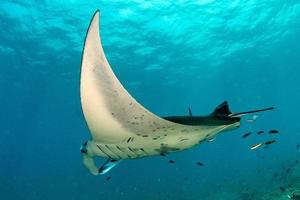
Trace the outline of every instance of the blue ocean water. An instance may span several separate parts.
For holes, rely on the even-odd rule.
[[[44,199],[138,199],[151,200],[155,199],[212,200],[218,199],[233,200],[248,200],[286,199],[290,192],[300,188],[300,149],[296,149],[300,141],[299,105],[300,99],[300,2],[295,0],[193,0],[155,1],[137,0],[127,1],[39,0],[0,0],[0,61],[1,65],[0,82],[0,121],[0,198],[7,200],[20,199],[27,200]],[[83,166],[79,149],[82,143],[91,137],[81,111],[79,92],[79,78],[81,55],[85,33],[92,15],[96,9],[101,9],[101,35],[104,48],[111,66],[126,89],[143,105],[157,115],[186,115],[190,105],[195,115],[209,114],[223,100],[229,101],[232,111],[242,111],[272,106],[276,106],[275,110],[260,114],[255,122],[251,123],[244,119],[239,129],[221,134],[213,142],[201,144],[195,148],[163,157],[153,157],[123,162],[105,176],[92,176]],[[271,138],[277,141],[268,148],[260,148],[255,151],[249,149],[251,145]],[[272,129],[280,130],[279,135],[255,134],[260,130],[268,131]],[[247,132],[254,133],[246,139],[240,139]],[[196,162],[203,162],[203,166],[198,166]],[[169,163],[170,159],[175,160],[174,164]]]

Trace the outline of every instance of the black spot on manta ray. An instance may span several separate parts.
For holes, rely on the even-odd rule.
[[[111,178],[109,175],[106,179],[106,180],[110,180]]]
[[[190,139],[187,138],[182,138],[184,139],[180,139],[180,142],[185,141]]]
[[[175,161],[173,160],[169,160],[169,163],[175,163]]]

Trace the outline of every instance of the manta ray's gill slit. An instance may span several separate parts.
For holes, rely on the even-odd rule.
[[[130,155],[126,153],[124,148],[122,148],[117,145],[116,144],[116,148],[123,154],[127,157],[130,158],[132,158],[131,155]]]
[[[130,147],[127,148],[138,157],[141,156],[137,153],[138,152],[134,150],[136,149],[133,149]]]
[[[128,155],[129,155],[134,158],[138,155],[129,147],[126,148],[127,151],[126,151]],[[129,150],[129,151],[128,152],[128,150]]]
[[[114,159],[112,157],[103,150],[102,149],[97,143],[97,145],[98,149],[104,154],[111,159]]]
[[[121,159],[120,155],[115,152],[107,145],[105,145],[106,148],[115,155],[117,156],[117,158]]]
[[[148,154],[143,148],[140,148],[141,151],[145,153],[145,155],[149,155]]]
[[[130,137],[127,139],[127,143],[129,143],[131,141],[132,137]]]

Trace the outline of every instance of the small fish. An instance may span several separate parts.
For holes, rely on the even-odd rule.
[[[217,138],[214,137],[209,139],[208,138],[208,142],[212,142]]]
[[[199,162],[197,162],[197,165],[201,166],[205,165],[203,163]]]
[[[161,156],[166,156],[166,154],[164,153],[160,153]]]
[[[270,130],[269,133],[272,134],[276,134],[280,132],[276,130],[275,130]]]
[[[112,178],[108,176],[106,179],[106,180],[110,180]]]
[[[280,190],[283,192],[285,192],[286,191],[284,187],[282,186],[280,186]]]
[[[169,163],[175,163],[175,161],[173,160],[169,160]]]
[[[248,123],[252,123],[257,120],[258,116],[259,115],[253,115],[252,118],[250,118],[246,120]]]
[[[250,132],[245,134],[241,137],[244,138],[245,138],[251,135],[251,133]]]
[[[258,131],[257,134],[263,134],[265,132],[261,130],[262,131]]]
[[[254,150],[258,148],[262,145],[260,142],[259,144],[255,144],[251,146],[251,150]]]
[[[265,142],[265,145],[269,145],[276,142],[276,140],[272,140]]]

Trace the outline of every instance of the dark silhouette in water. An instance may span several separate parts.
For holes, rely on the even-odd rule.
[[[276,140],[272,140],[265,142],[265,145],[269,145],[276,142]]]
[[[247,133],[242,136],[243,139],[251,135],[251,133]]]
[[[269,133],[272,134],[276,134],[280,132],[277,130],[270,130]]]

